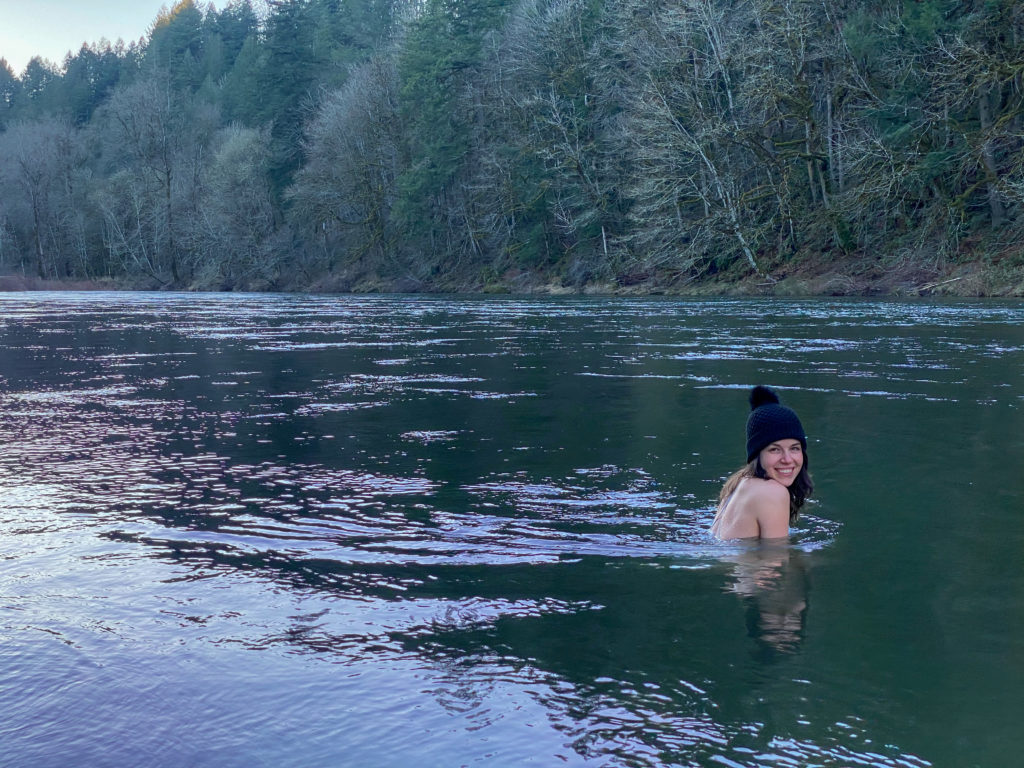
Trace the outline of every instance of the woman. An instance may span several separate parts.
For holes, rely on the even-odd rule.
[[[711,534],[721,539],[780,539],[788,535],[789,525],[797,519],[800,508],[813,488],[808,469],[805,432],[795,411],[780,404],[778,396],[769,387],[757,386],[751,391],[749,399],[751,408],[746,427],[748,464],[727,479],[720,494],[718,510],[711,528]]]

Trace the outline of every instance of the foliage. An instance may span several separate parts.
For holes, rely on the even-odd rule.
[[[1024,9],[1009,0],[748,0],[266,0],[208,4],[179,0],[159,13],[146,39],[135,45],[102,40],[69,53],[60,66],[35,57],[19,77],[0,59],[0,266],[50,277],[111,276],[150,284],[223,288],[347,285],[379,278],[404,287],[477,287],[503,280],[561,281],[565,285],[690,281],[714,272],[753,273],[772,279],[798,261],[842,255],[870,266],[881,256],[932,264],[970,258],[966,244],[1017,260],[1024,214]]]

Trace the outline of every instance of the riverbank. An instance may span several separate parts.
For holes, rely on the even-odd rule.
[[[759,276],[749,271],[741,275],[724,275],[720,278],[695,283],[689,293],[696,295],[771,295],[783,297],[816,296],[888,296],[892,297],[941,296],[972,298],[1007,298],[1024,297],[1024,266],[1017,265],[972,263],[926,265],[908,260],[900,261],[880,258],[867,263],[862,260],[841,260],[824,263],[808,261],[785,266]]]
[[[92,280],[52,280],[16,275],[0,275],[0,292],[41,291],[89,291],[112,290],[125,290],[129,289],[127,285],[110,279]]]
[[[628,280],[572,283],[557,275],[511,270],[486,281],[469,277],[449,277],[433,282],[416,282],[407,277],[393,278],[372,272],[334,276],[309,283],[296,282],[274,286],[244,286],[238,290],[328,293],[449,293],[539,295],[567,295],[571,294],[621,296],[669,295],[702,297],[719,296],[767,296],[790,297],[837,296],[893,297],[942,296],[973,298],[1024,298],[1024,265],[1000,263],[924,264],[881,257],[871,262],[852,259],[821,261],[807,259],[788,262],[759,274],[738,268],[698,278],[677,272],[660,272],[636,276]],[[0,276],[0,292],[33,291],[168,290],[167,286],[109,279],[89,280],[47,280],[17,275]],[[178,287],[178,291],[218,292],[207,286],[196,284]]]
[[[908,259],[899,260],[891,257],[881,257],[869,262],[859,259],[839,260],[823,263],[809,259],[790,268],[775,270],[767,279],[748,274],[731,285],[729,292],[744,295],[763,293],[781,296],[805,296],[814,295],[837,296],[938,296],[1012,298],[1024,296],[1024,265],[978,261],[956,264],[935,261],[931,265]]]
[[[758,274],[751,270],[738,268],[708,276],[699,277],[677,272],[664,272],[641,275],[625,281],[592,281],[573,284],[559,276],[512,270],[486,282],[449,280],[443,285],[411,285],[407,279],[390,280],[374,275],[350,276],[341,283],[322,283],[313,287],[316,291],[366,293],[385,292],[446,292],[460,293],[564,295],[571,294],[641,296],[650,295],[709,296],[767,296],[790,297],[839,296],[891,297],[942,296],[972,298],[1024,298],[1024,266],[1018,265],[972,263],[923,265],[915,262],[879,258],[871,263],[863,260],[793,261]]]

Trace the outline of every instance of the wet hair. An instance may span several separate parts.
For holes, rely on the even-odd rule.
[[[792,484],[787,488],[790,498],[789,520],[791,524],[797,521],[801,508],[813,490],[813,482],[808,470],[808,455],[804,449],[802,467]],[[728,477],[721,490],[719,497],[719,511],[726,500],[730,497],[743,479],[754,477],[767,480],[767,474],[761,465],[759,454],[747,464]]]

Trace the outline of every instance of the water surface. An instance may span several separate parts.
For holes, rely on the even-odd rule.
[[[1023,678],[1024,578],[1021,574],[1024,310],[1020,304],[843,301],[518,299],[36,293],[0,295],[0,763],[15,766],[323,766],[598,765],[602,766],[1009,765],[1017,761]],[[818,492],[787,549],[769,552],[716,543],[705,536],[720,480],[743,459],[746,390],[755,383],[772,383],[804,419]]]

